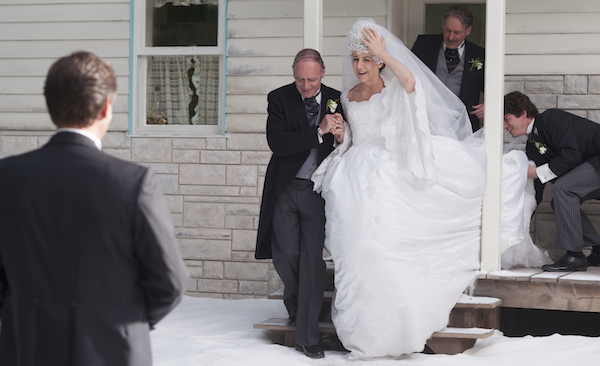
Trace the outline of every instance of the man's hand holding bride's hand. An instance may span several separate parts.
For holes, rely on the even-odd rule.
[[[379,37],[376,31],[370,28],[363,28],[362,33],[365,38],[360,39],[369,49],[373,55],[383,59],[386,52],[385,49],[385,39]]]
[[[332,133],[338,143],[343,143],[343,137],[345,132],[345,128],[343,123],[343,119],[340,113],[335,113],[333,114],[326,114],[321,123],[320,124],[321,131],[325,134]]]
[[[337,141],[340,145],[343,141],[345,133],[345,127],[343,119],[341,115],[342,114],[336,113],[336,118],[334,131],[333,129],[332,133]]]

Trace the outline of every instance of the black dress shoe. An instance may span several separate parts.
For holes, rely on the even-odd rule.
[[[587,258],[587,265],[590,266],[600,266],[600,253],[596,252],[592,252]]]
[[[296,344],[295,349],[304,353],[307,357],[312,358],[324,358],[325,356],[323,349],[318,345],[304,346]]]
[[[587,261],[585,256],[578,258],[568,253],[556,262],[552,264],[542,266],[541,269],[545,271],[554,272],[560,272],[583,271],[587,271]]]

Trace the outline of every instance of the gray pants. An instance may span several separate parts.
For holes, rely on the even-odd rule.
[[[311,180],[294,179],[281,193],[276,202],[272,219],[273,231],[272,247],[273,263],[285,286],[284,293],[284,301],[290,317],[296,317],[296,330],[295,334],[296,344],[303,345],[318,345],[320,340],[318,328],[319,316],[323,298],[325,271],[325,265],[322,259],[325,227],[324,200],[312,190],[313,184]]]
[[[600,196],[600,173],[590,164],[586,162],[573,169],[563,176],[559,177],[554,184],[554,196],[552,204],[555,214],[557,234],[556,235],[556,243],[558,247],[571,251],[581,251],[584,247],[600,245],[600,236],[580,207],[581,203],[586,200]]]

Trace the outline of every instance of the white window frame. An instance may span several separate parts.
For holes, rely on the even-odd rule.
[[[218,23],[217,46],[195,47],[146,47],[147,31],[146,27],[147,17],[152,9],[152,1],[144,0],[133,0],[134,4],[133,31],[133,52],[132,89],[132,114],[130,132],[133,135],[172,136],[196,136],[219,135],[223,134],[225,87],[225,61],[226,23],[226,0],[218,0]],[[146,125],[147,89],[147,57],[155,55],[215,55],[220,57],[219,76],[219,110],[218,123],[214,125]]]

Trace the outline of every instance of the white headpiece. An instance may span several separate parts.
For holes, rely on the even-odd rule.
[[[363,37],[362,30],[365,28],[369,28],[375,30],[376,23],[371,19],[361,18],[354,23],[348,35],[348,47],[347,51],[349,55],[352,55],[355,50],[358,54],[370,52],[369,48],[362,42]],[[378,65],[383,63],[383,61],[377,57],[373,55],[373,59],[375,60]],[[381,39],[381,36],[378,32],[378,35]]]

